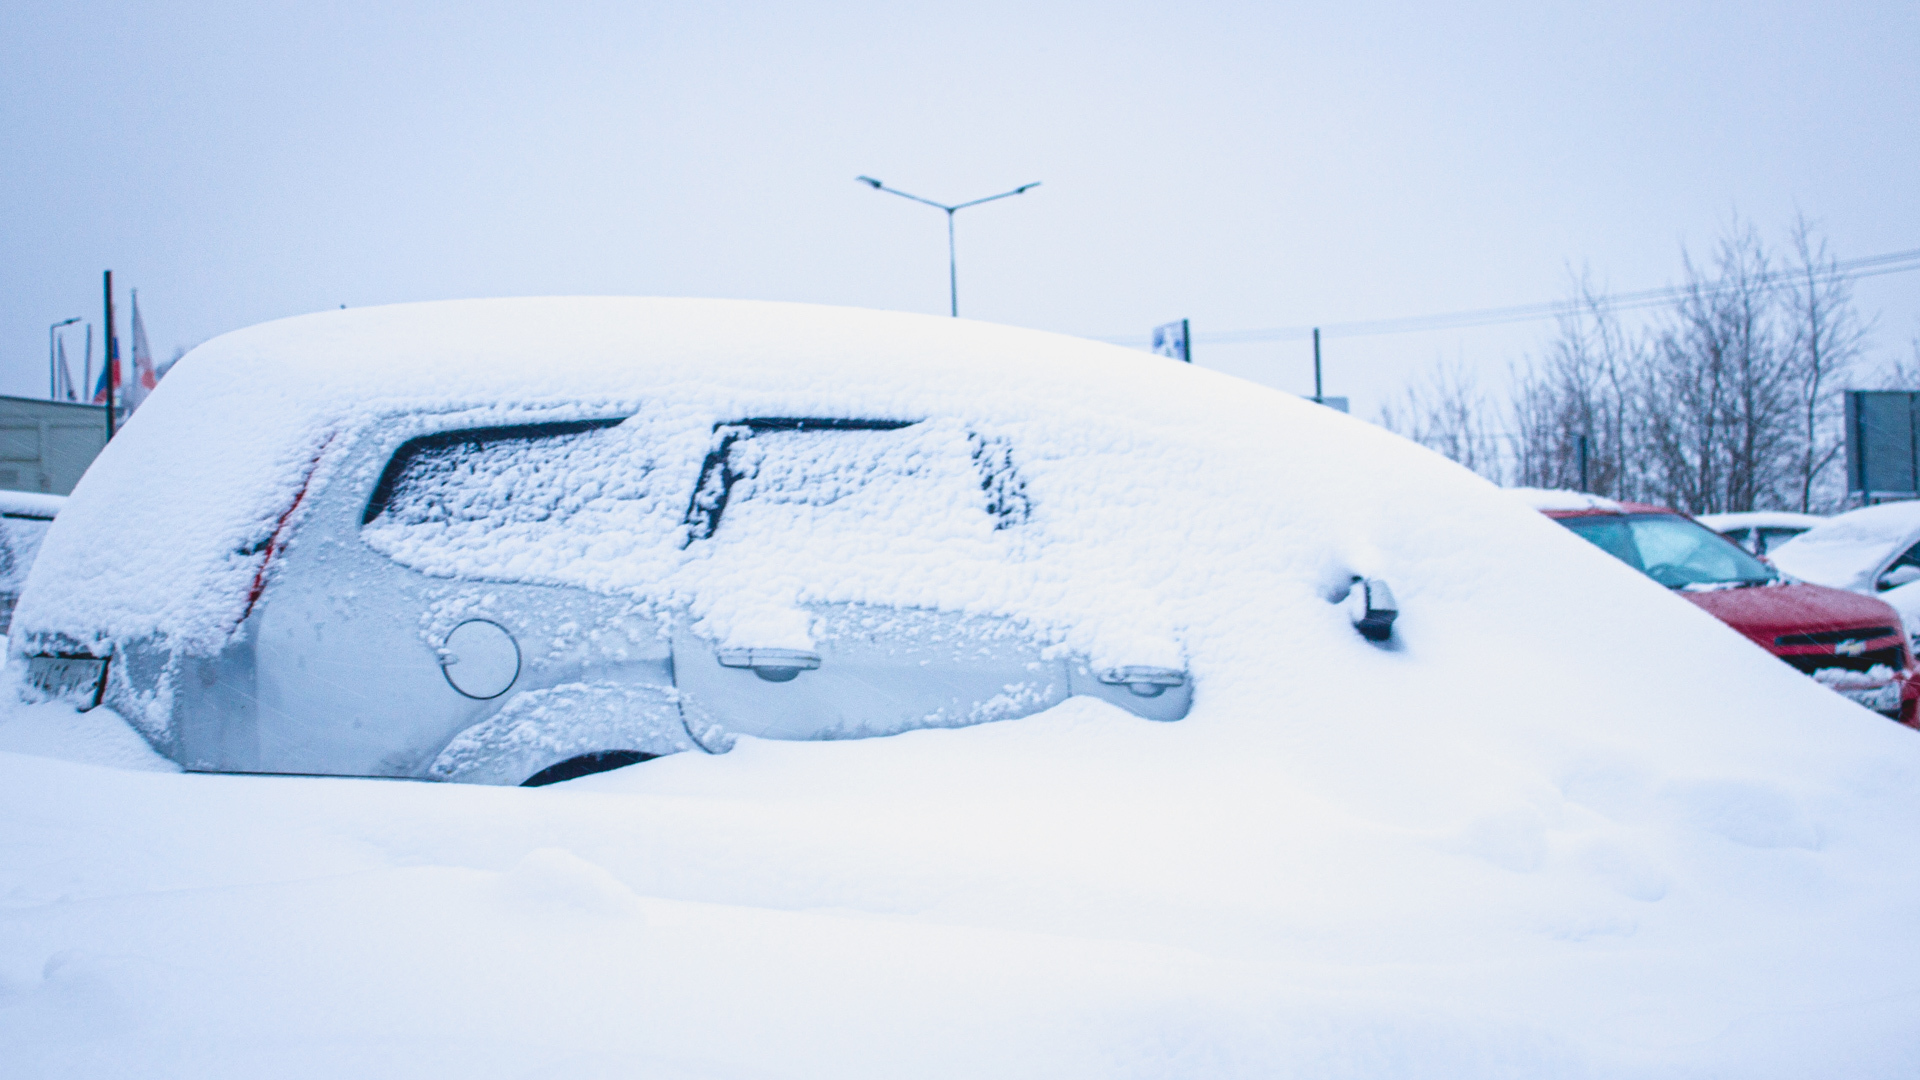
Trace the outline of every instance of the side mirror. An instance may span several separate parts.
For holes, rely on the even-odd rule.
[[[1393,624],[1398,614],[1397,604],[1390,589],[1383,580],[1362,578],[1355,576],[1346,600],[1349,615],[1357,631],[1369,641],[1382,642],[1390,639]]]
[[[1882,591],[1888,590],[1920,580],[1920,566],[1909,564],[1904,564],[1893,568],[1881,576],[1877,583],[1877,588]]]

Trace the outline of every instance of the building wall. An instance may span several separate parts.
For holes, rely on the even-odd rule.
[[[106,443],[105,407],[0,395],[0,489],[67,495]]]

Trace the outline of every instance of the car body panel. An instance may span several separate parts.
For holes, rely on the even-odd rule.
[[[553,525],[539,501],[556,480],[631,460],[618,447],[687,435],[650,431],[646,418],[595,417],[546,423],[550,402],[524,416],[493,409],[485,426],[463,412],[397,414],[325,436],[302,485],[264,539],[237,553],[258,563],[234,633],[216,657],[187,657],[152,639],[117,643],[109,659],[105,699],[139,717],[167,754],[194,771],[397,777],[517,784],[571,757],[621,751],[644,758],[692,750],[723,752],[736,734],[779,739],[845,739],[1005,719],[1034,713],[1083,692],[1156,720],[1180,719],[1192,703],[1184,671],[1123,665],[1133,675],[1097,670],[1056,646],[1048,631],[1001,617],[898,605],[783,602],[762,586],[788,572],[782,545],[811,522],[869,512],[843,474],[850,451],[863,469],[892,454],[893,472],[880,469],[880,511],[910,521],[919,477],[984,498],[980,528],[992,534],[1028,510],[1006,446],[986,454],[961,424],[831,418],[716,422],[706,467],[646,474],[653,506],[685,507],[685,525],[655,527],[647,544],[671,543],[734,587],[717,593],[734,622],[721,637],[701,629],[717,616],[653,597],[553,583],[486,540],[489,529]],[[495,499],[506,516],[462,518],[476,499]]]
[[[1784,571],[1800,579],[1830,587],[1868,594],[1876,593],[1880,576],[1909,552],[1920,562],[1920,551],[1913,550],[1920,544],[1920,502],[1880,504],[1841,514],[1773,549],[1768,556]]]

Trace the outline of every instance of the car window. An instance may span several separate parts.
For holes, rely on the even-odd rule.
[[[679,535],[679,501],[687,488],[655,467],[640,432],[616,419],[458,431],[427,436],[406,443],[393,455],[363,513],[363,538],[379,551],[427,572],[515,580],[551,580],[568,561],[603,560],[674,543]]]
[[[1558,519],[1574,532],[1637,570],[1645,569],[1625,518],[1615,516]]]
[[[957,510],[960,531],[999,530],[1025,520],[1031,509],[1007,444],[970,433],[953,421],[906,423],[893,421],[766,419],[720,426],[687,514],[688,544],[716,536],[732,544],[754,537],[760,544],[837,532],[869,536],[897,536],[950,529]]]
[[[1663,514],[1600,516],[1562,519],[1562,524],[1668,587],[1757,584],[1775,580],[1776,575],[1769,567],[1723,537],[1685,517]]]
[[[1911,566],[1920,567],[1920,543],[1908,549],[1903,553],[1888,566],[1887,571],[1903,566]]]
[[[1767,527],[1755,531],[1756,543],[1754,549],[1756,554],[1765,554],[1771,549],[1806,531],[1802,528],[1779,528]]]
[[[0,587],[18,589],[24,580],[36,557],[39,548],[51,524],[51,520],[8,515],[0,519]]]

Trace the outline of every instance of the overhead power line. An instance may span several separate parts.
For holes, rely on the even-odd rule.
[[[1377,320],[1318,324],[1323,337],[1354,337],[1465,328],[1552,319],[1588,311],[1625,311],[1665,305],[1691,294],[1697,286],[1683,285],[1603,295],[1596,297]],[[1841,261],[1814,268],[1813,281],[1823,283],[1920,270],[1920,248]],[[1315,327],[1311,325],[1197,333],[1193,334],[1197,344],[1233,344],[1310,339]],[[1754,285],[1769,290],[1793,287],[1808,281],[1805,267],[1766,274],[1748,283],[1725,281],[1697,285],[1700,295],[1711,296]],[[1098,339],[1118,344],[1139,345],[1148,340],[1144,334]]]

